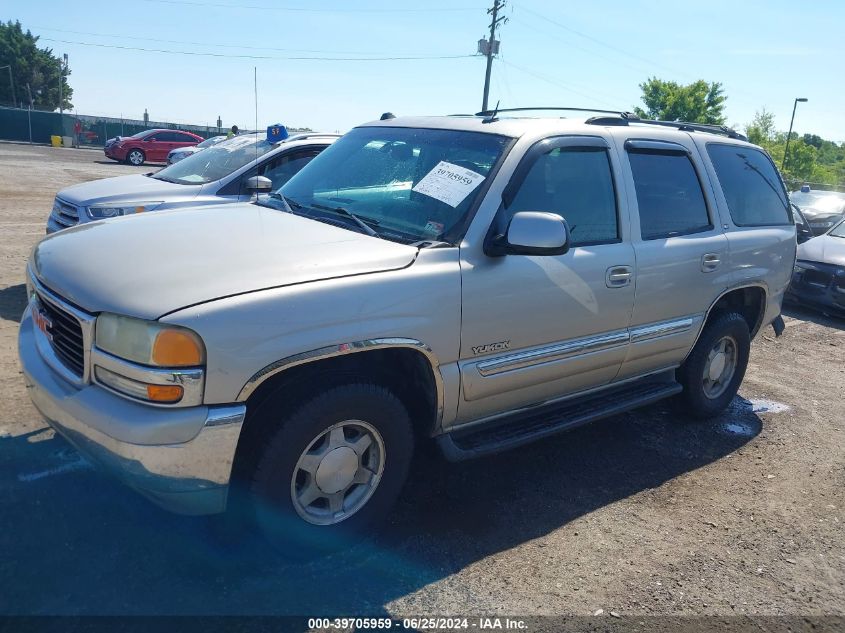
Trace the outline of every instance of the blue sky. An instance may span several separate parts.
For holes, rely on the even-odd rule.
[[[446,114],[480,109],[485,65],[482,57],[383,61],[296,60],[289,57],[423,57],[472,55],[488,27],[487,0],[431,0],[425,3],[381,0],[340,1],[186,0],[84,1],[10,0],[4,13],[42,37],[41,43],[69,56],[77,112],[140,118],[147,107],[151,119],[214,125],[219,114],[226,126],[254,127],[253,67],[258,67],[260,127],[275,122],[342,132],[387,110],[400,114]],[[787,129],[794,97],[808,97],[809,103],[800,104],[794,129],[845,142],[843,60],[845,4],[839,0],[816,0],[811,3],[777,0],[710,0],[706,5],[662,0],[558,1],[510,0],[504,13],[511,20],[501,28],[501,56],[494,64],[490,103],[501,100],[502,106],[551,105],[628,109],[640,103],[638,84],[651,75],[686,83],[699,79],[724,83],[729,123],[744,126],[762,106],[773,112],[779,129]],[[219,56],[186,55],[121,49],[116,46],[214,54]]]

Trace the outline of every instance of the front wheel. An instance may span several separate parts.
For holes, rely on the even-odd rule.
[[[387,515],[404,484],[413,452],[413,436],[411,423],[405,407],[389,390],[373,384],[351,384],[333,388],[305,402],[289,415],[263,428],[276,428],[258,460],[251,479],[249,491],[258,527],[268,540],[286,555],[296,558],[305,558],[350,546]],[[266,425],[276,408],[271,401],[264,404],[258,414],[265,418],[261,423]]]
[[[137,166],[143,165],[145,161],[145,155],[143,151],[139,149],[134,149],[129,151],[126,158],[127,163]]]
[[[718,415],[730,404],[737,392],[746,370],[750,351],[750,335],[747,323],[739,313],[723,313],[706,324],[698,341],[686,360],[677,372],[677,377],[683,388],[682,398],[690,414],[699,418],[710,418]]]

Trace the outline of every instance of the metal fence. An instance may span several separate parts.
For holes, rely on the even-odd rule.
[[[72,139],[73,145],[102,147],[107,139],[116,136],[129,136],[148,129],[178,129],[188,131],[206,138],[220,134],[222,129],[214,126],[204,126],[154,121],[148,121],[68,113],[63,114],[18,108],[0,107],[0,140],[16,141],[43,144],[49,144],[53,135]]]

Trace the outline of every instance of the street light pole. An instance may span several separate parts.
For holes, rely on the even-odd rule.
[[[782,162],[781,171],[784,171],[787,160],[789,147],[793,125],[798,101],[799,102],[806,102],[809,100],[806,98],[795,98],[794,103],[793,110],[786,142],[785,150],[784,155]]]

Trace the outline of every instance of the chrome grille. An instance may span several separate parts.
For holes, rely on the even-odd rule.
[[[77,207],[57,197],[55,199],[51,215],[56,222],[62,226],[66,227],[75,226],[79,221],[79,212]]]
[[[84,342],[81,324],[75,317],[39,296],[38,308],[40,315],[44,320],[39,325],[48,337],[52,348],[55,354],[64,365],[80,378],[84,375]]]

